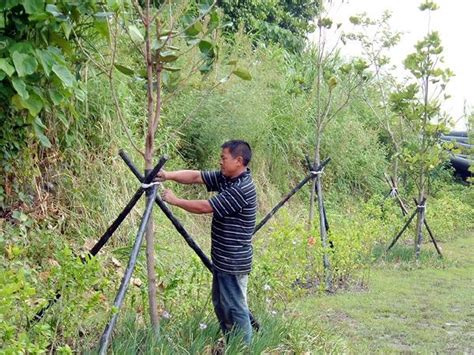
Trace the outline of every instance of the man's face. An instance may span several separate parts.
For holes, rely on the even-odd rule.
[[[242,161],[242,157],[233,158],[228,148],[224,148],[221,153],[220,160],[220,166],[222,174],[227,177],[231,178],[235,177],[239,175],[241,171],[243,166]]]

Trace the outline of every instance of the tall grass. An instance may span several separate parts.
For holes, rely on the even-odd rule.
[[[336,336],[324,334],[317,326],[303,322],[294,314],[280,315],[256,314],[262,327],[258,332],[254,332],[251,344],[247,347],[243,344],[240,337],[236,334],[224,340],[214,316],[207,311],[205,314],[192,314],[185,318],[162,320],[159,338],[154,338],[149,329],[138,322],[134,314],[127,314],[119,328],[120,330],[114,339],[111,347],[112,353],[117,354],[141,353],[148,354],[215,354],[219,350],[226,354],[249,353],[253,354],[274,353],[334,352],[342,350],[338,344]]]

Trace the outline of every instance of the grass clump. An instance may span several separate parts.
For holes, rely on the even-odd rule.
[[[232,337],[227,343],[222,336],[214,315],[209,309],[207,312],[191,314],[184,318],[177,319],[173,317],[169,319],[161,319],[160,334],[157,338],[150,333],[149,328],[145,327],[137,318],[135,314],[127,314],[120,327],[120,331],[115,337],[111,349],[114,354],[124,354],[137,351],[146,354],[213,354],[220,350],[228,354],[249,353],[253,354],[270,353],[301,353],[315,351],[331,352],[341,350],[335,336],[329,336],[314,324],[301,321],[297,314],[271,314],[259,312],[255,314],[260,323],[261,328],[258,332],[254,332],[252,342],[248,348],[243,345],[238,336]]]

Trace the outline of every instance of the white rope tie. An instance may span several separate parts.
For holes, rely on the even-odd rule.
[[[141,184],[141,188],[146,189],[147,189],[155,185],[158,185],[159,188],[161,186],[161,182],[155,181],[157,182],[152,182],[148,184],[143,183]]]
[[[393,197],[395,197],[398,193],[398,192],[397,188],[393,187],[390,192],[390,196]]]
[[[315,176],[323,174],[324,167],[323,169],[317,171],[313,171],[309,172],[311,173],[311,175]]]
[[[421,210],[426,209],[426,205],[417,205],[417,208]]]

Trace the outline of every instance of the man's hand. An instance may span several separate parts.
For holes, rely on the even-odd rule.
[[[153,181],[156,182],[163,182],[167,180],[166,171],[162,170],[160,170],[155,177]]]
[[[173,190],[167,189],[165,189],[162,194],[162,200],[172,205],[175,205],[177,198],[172,191]]]

